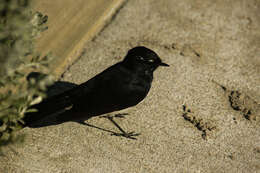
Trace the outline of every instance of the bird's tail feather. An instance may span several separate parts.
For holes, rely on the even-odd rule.
[[[47,118],[45,117],[51,116],[60,112],[64,112],[67,109],[72,106],[72,103],[70,97],[64,93],[57,96],[54,96],[50,98],[48,98],[40,103],[32,106],[31,108],[34,108],[38,110],[37,112],[33,112],[26,114],[23,120],[24,120],[26,126],[29,126],[34,123],[41,120]]]

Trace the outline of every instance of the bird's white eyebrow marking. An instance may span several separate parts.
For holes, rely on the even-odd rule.
[[[151,62],[154,62],[154,59],[150,59],[147,61]]]

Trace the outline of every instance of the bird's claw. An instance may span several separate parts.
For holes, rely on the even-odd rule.
[[[137,137],[136,139],[135,136],[139,136],[141,134],[139,133],[130,132],[128,133],[113,133],[110,135],[115,136],[121,136],[126,138],[135,139],[136,141]]]

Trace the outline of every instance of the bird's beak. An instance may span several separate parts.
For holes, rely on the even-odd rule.
[[[169,65],[165,63],[162,62],[158,65],[161,66],[169,67],[171,65]]]

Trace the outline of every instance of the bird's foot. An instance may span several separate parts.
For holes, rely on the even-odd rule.
[[[125,115],[129,115],[127,113],[123,113],[121,114],[117,114],[113,116],[109,115],[102,116],[102,118],[106,118],[110,120],[121,132],[122,133],[111,133],[111,135],[116,136],[120,136],[131,139],[136,139],[134,140],[138,139],[134,137],[136,136],[139,136],[140,134],[141,133],[128,132],[130,133],[125,132],[114,120],[114,118],[125,118]]]
[[[138,139],[134,137],[136,136],[139,136],[140,134],[141,133],[128,132],[130,133],[125,132],[123,133],[113,133],[110,135],[115,136],[120,136],[131,139],[137,140]]]

